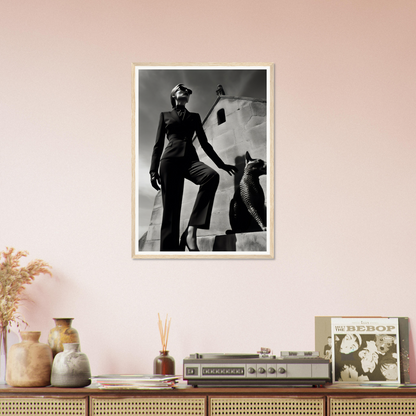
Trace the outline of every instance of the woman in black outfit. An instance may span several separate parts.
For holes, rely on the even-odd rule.
[[[178,84],[171,90],[171,97],[172,111],[161,113],[154,147],[151,160],[150,173],[151,184],[157,190],[162,189],[163,215],[161,228],[160,245],[160,251],[184,251],[186,246],[189,251],[199,251],[196,239],[197,228],[209,229],[212,209],[219,180],[219,174],[204,163],[200,162],[192,142],[193,135],[197,134],[201,147],[216,165],[233,176],[238,169],[234,166],[225,164],[210,145],[204,132],[199,114],[190,112],[184,108],[193,92],[182,84]],[[185,178],[200,186],[187,228],[179,240],[180,215]],[[168,145],[163,153],[165,136],[168,140]]]

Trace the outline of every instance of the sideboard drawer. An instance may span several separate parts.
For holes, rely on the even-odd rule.
[[[154,397],[150,398],[142,397],[130,397],[126,398],[114,397],[100,398],[102,397],[91,397],[91,416],[109,416],[118,415],[116,416],[133,415],[162,416],[170,415],[191,416],[206,416],[206,397],[194,398],[165,397]]]
[[[371,398],[337,398],[331,397],[329,400],[329,416],[367,416],[378,415],[389,416],[416,415],[416,398],[397,398],[393,397],[389,398],[381,398],[377,397]]]
[[[37,415],[60,416],[87,416],[88,402],[88,398],[68,398],[52,397],[48,398],[42,397],[22,397],[14,398],[0,397],[0,415],[3,416],[20,416]]]
[[[235,416],[248,415],[285,415],[308,416],[325,416],[325,398],[298,398],[294,397],[290,398],[280,397],[276,397],[272,398],[268,397],[258,398],[246,397],[244,398],[210,398],[209,409],[209,416],[218,416],[231,415]]]

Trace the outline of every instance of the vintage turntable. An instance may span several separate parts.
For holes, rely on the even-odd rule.
[[[198,386],[295,386],[303,385],[308,386],[318,386],[323,385],[331,379],[331,368],[329,360],[321,358],[314,352],[282,352],[280,358],[270,354],[270,349],[263,349],[257,354],[192,354],[183,361],[183,377],[189,385]]]

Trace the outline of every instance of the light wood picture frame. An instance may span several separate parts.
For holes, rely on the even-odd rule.
[[[274,64],[268,63],[132,63],[132,72],[132,259],[274,259]],[[190,224],[189,218],[195,215],[195,200],[200,198],[201,183],[187,177],[188,173],[180,174],[185,177],[183,189],[173,192],[168,192],[174,177],[179,170],[175,168],[168,173],[160,171],[160,164],[168,165],[166,161],[178,163],[181,171],[183,153],[189,154],[194,148],[200,165],[207,166],[219,174],[219,183],[210,206],[205,225],[197,228],[196,240],[199,251],[194,251],[181,247],[171,250],[167,244],[169,232],[175,243]],[[179,83],[185,88],[189,97],[183,122],[177,116],[171,91]],[[153,170],[162,175],[154,180],[162,189],[158,191],[151,186],[151,162]],[[180,207],[179,236],[178,229],[177,200],[174,210],[171,195],[178,195]],[[186,141],[186,150],[179,156],[180,152],[172,153],[172,146],[183,146]],[[224,166],[234,166],[239,170],[233,175]],[[184,124],[175,126],[175,122],[188,123],[186,133],[182,134]],[[171,224],[166,226],[168,216]]]

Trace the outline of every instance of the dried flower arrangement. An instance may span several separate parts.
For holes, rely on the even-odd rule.
[[[4,258],[0,265],[0,332],[3,332],[11,322],[15,322],[19,326],[21,322],[27,325],[25,320],[17,314],[19,303],[22,299],[22,293],[26,285],[31,284],[35,277],[41,274],[47,274],[52,275],[49,269],[52,266],[41,260],[37,259],[28,263],[26,267],[20,267],[20,259],[27,256],[29,252],[23,251],[19,251],[14,254],[14,248],[6,248],[6,251],[0,253],[0,259]]]

